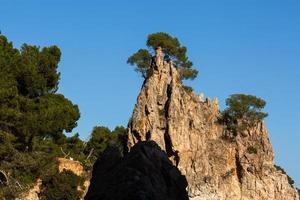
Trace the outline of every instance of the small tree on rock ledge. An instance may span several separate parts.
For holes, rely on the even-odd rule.
[[[238,132],[243,132],[247,127],[251,127],[255,125],[257,122],[262,121],[266,116],[267,118],[268,114],[260,111],[265,107],[266,103],[263,99],[262,99],[252,95],[240,94],[233,94],[226,100],[226,104],[228,107],[222,113],[222,122],[227,125],[228,130],[230,131],[236,136]]]
[[[196,78],[198,74],[197,70],[192,68],[193,64],[186,55],[187,50],[186,47],[182,46],[177,38],[171,36],[167,33],[159,32],[148,35],[147,44],[148,49],[140,49],[135,53],[128,58],[127,63],[132,65],[136,65],[135,71],[141,73],[144,78],[148,77],[150,68],[151,59],[155,50],[159,47],[161,47],[163,52],[165,55],[165,59],[173,61],[176,66],[179,70],[182,79],[190,79],[192,80]]]

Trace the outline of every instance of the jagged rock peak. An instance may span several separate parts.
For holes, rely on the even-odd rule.
[[[138,98],[130,121],[128,125],[128,141],[127,145],[130,151],[134,145],[141,141],[153,140],[166,152],[169,158],[187,179],[188,183],[188,192],[190,199],[197,200],[263,200],[299,200],[297,191],[288,183],[287,176],[276,170],[273,163],[274,154],[267,130],[262,122],[229,140],[225,137],[229,134],[225,126],[218,123],[220,114],[217,100],[204,99],[202,95],[198,95],[185,89],[181,83],[180,75],[176,67],[170,62],[165,61],[162,51],[158,48],[151,64],[151,73],[144,83]]]

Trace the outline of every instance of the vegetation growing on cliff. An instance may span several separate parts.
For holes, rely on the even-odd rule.
[[[82,141],[77,133],[71,137],[66,137],[63,132],[70,132],[77,124],[79,117],[79,108],[62,95],[57,93],[60,74],[57,69],[60,58],[60,51],[56,46],[41,48],[24,44],[20,50],[13,48],[13,45],[4,36],[0,36],[0,140],[0,196],[9,199],[15,199],[20,193],[29,189],[38,178],[42,178],[42,191],[39,196],[43,199],[79,199],[81,193],[77,187],[82,185],[83,179],[69,171],[58,173],[57,167],[53,161],[54,157],[63,157],[77,160],[84,164],[85,170],[90,170],[99,155],[110,145],[116,146],[122,150],[126,147],[126,129],[122,127],[117,127],[112,131],[106,127],[98,126],[94,128],[88,141]],[[263,120],[268,115],[261,111],[265,105],[265,101],[252,95],[235,94],[225,101],[229,108],[224,110],[222,119],[229,131],[235,135]],[[162,47],[167,59],[174,61],[181,73],[181,79],[194,79],[198,72],[192,68],[192,64],[185,55],[186,49],[180,45],[177,39],[163,33],[155,33],[148,37],[147,45],[153,51],[158,47]],[[129,63],[137,65],[137,71],[147,77],[149,72],[149,64],[152,54],[147,50],[142,49],[129,58]],[[258,150],[255,146],[248,146],[247,150],[248,154],[257,154]],[[221,177],[225,179],[233,175],[234,170],[230,169]],[[192,92],[192,87],[182,86],[185,91]],[[158,114],[165,117],[165,109],[161,109]],[[293,185],[293,181],[288,175],[289,183]],[[178,158],[178,150],[174,153]],[[276,167],[284,173],[283,169]]]
[[[198,71],[193,68],[193,64],[186,55],[187,49],[186,47],[181,45],[179,41],[176,37],[173,37],[167,33],[162,32],[159,32],[148,35],[146,44],[149,49],[140,49],[135,53],[128,58],[127,63],[132,65],[136,65],[135,71],[139,72],[145,78],[149,76],[150,70],[150,65],[152,57],[155,51],[159,47],[161,47],[163,52],[165,55],[165,59],[173,61],[179,70],[181,75],[181,79],[190,79],[192,80],[197,77]]]
[[[78,190],[78,187],[83,187],[84,179],[81,177],[73,173],[72,171],[64,170],[64,171],[60,173],[57,171],[47,176],[44,176],[42,184],[42,190],[39,196],[41,200],[63,200],[61,199],[68,200],[77,200],[81,199],[82,193],[82,191]]]
[[[240,94],[232,94],[226,101],[226,105],[228,106],[222,113],[222,117],[221,121],[226,125],[229,131],[233,133],[235,137],[238,133],[242,133],[246,128],[252,127],[257,123],[261,121],[266,117],[268,116],[268,114],[264,112],[260,111],[265,107],[266,103],[263,99],[262,99],[252,95]]]
[[[288,179],[288,183],[293,187],[295,186],[293,186],[295,182],[294,181],[286,172],[283,168],[277,165],[274,165],[275,168],[280,171],[287,176]]]

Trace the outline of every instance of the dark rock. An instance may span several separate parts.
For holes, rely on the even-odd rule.
[[[186,190],[187,182],[184,176],[180,172],[172,163],[168,158],[166,153],[153,141],[139,142],[132,148],[130,152],[123,157],[121,153],[117,148],[111,147],[106,150],[98,161],[94,164],[93,174],[88,192],[84,200],[184,200],[189,198]]]

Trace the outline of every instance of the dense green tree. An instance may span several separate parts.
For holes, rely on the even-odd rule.
[[[151,60],[152,56],[149,52],[148,50],[144,49],[139,49],[138,51],[128,58],[127,63],[128,63],[132,65],[136,65],[135,71],[139,73],[141,73],[142,77],[145,78],[148,76],[150,68]]]
[[[101,126],[95,126],[91,134],[90,138],[87,144],[86,152],[93,151],[93,155],[97,156],[104,151],[106,147],[110,144],[111,140],[111,132],[109,128]]]
[[[232,94],[226,101],[226,105],[228,106],[222,113],[222,121],[227,125],[228,129],[234,133],[235,136],[238,132],[242,132],[245,128],[250,127],[254,125],[258,122],[263,120],[268,114],[261,111],[265,106],[266,102],[262,99],[252,95],[240,94]]]
[[[0,130],[0,160],[4,160],[10,157],[11,157],[14,152],[13,142],[15,141],[15,137],[11,134]]]
[[[126,142],[126,135],[127,131],[124,127],[120,126],[117,126],[112,132],[109,128],[101,126],[95,126],[93,130],[90,137],[89,141],[87,142],[87,146],[85,150],[85,154],[91,154],[90,156],[93,162],[97,159],[98,156],[101,156],[101,154],[108,146],[113,145],[123,150],[124,145]]]
[[[122,126],[117,126],[112,132],[112,137],[113,145],[119,148],[121,153],[122,152],[123,152],[127,150],[127,129]]]
[[[20,50],[14,48],[12,43],[8,41],[5,36],[0,35],[0,130],[14,135],[15,139],[16,147],[22,149],[32,150],[34,138],[38,138],[43,139],[49,137],[56,139],[63,137],[63,131],[70,132],[76,125],[80,115],[78,107],[61,94],[56,94],[58,87],[60,74],[57,70],[61,55],[59,48],[55,46],[46,47],[41,49],[40,47],[23,44]]]
[[[16,77],[19,84],[19,91],[22,95],[32,97],[36,97],[40,96],[44,94],[52,93],[56,92],[58,88],[59,78],[60,75],[57,71],[57,67],[60,60],[61,53],[58,47],[55,46],[47,47],[41,49],[36,46],[32,46],[25,44],[21,47],[20,56],[20,64],[16,68]]]
[[[104,127],[95,127],[91,135],[90,140],[86,143],[79,138],[79,133],[67,138],[63,133],[71,131],[75,127],[80,116],[78,106],[73,103],[62,95],[57,93],[60,75],[57,69],[60,59],[61,53],[58,47],[54,46],[42,48],[25,44],[19,49],[14,48],[12,43],[8,41],[5,36],[0,35],[0,169],[9,175],[10,185],[1,185],[0,190],[0,195],[8,199],[14,199],[28,187],[35,182],[37,178],[42,178],[43,182],[43,187],[42,198],[51,199],[77,199],[78,195],[77,186],[80,185],[81,178],[69,172],[65,172],[58,174],[54,160],[55,157],[70,157],[81,162],[86,169],[90,169],[96,159],[105,149],[109,145],[116,145],[122,149],[126,141],[126,129],[123,127],[117,127],[112,131]]]
[[[39,196],[42,200],[80,200],[82,195],[82,191],[79,191],[78,188],[80,186],[82,187],[84,181],[82,177],[78,176],[72,172],[64,170],[63,172],[59,173],[57,171],[50,175],[43,178],[42,186],[42,190]]]
[[[256,121],[260,121],[261,120],[267,116],[267,113],[261,112],[261,110],[265,107],[266,103],[263,99],[257,97],[252,95],[240,94],[233,94],[226,100],[226,104],[228,108],[224,110],[224,113],[235,119],[242,119],[244,118]]]
[[[164,54],[166,60],[172,60],[179,70],[181,75],[181,79],[190,79],[192,80],[197,77],[198,71],[195,69],[193,69],[193,64],[188,58],[186,54],[187,50],[186,47],[182,46],[177,38],[172,36],[167,33],[159,32],[148,35],[147,43],[146,43],[149,50],[145,49],[141,49],[128,58],[127,63],[132,65],[136,65],[135,71],[140,72],[144,78],[148,77],[150,70],[150,65],[153,53],[158,47],[161,47]]]

